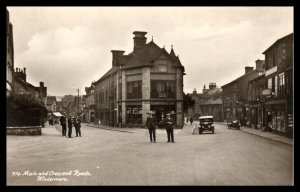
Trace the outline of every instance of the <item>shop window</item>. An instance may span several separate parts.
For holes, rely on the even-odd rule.
[[[129,124],[142,124],[142,106],[140,105],[128,105],[126,110],[127,112],[126,118],[126,122]]]

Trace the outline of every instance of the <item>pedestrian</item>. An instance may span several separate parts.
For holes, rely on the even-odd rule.
[[[172,118],[170,113],[168,113],[166,118],[165,121],[165,126],[166,128],[168,141],[166,142],[170,142],[175,143],[174,138],[174,133],[173,128],[174,122],[173,118]]]
[[[72,138],[72,133],[73,119],[71,115],[70,115],[68,119],[68,137],[71,138]]]
[[[74,125],[76,133],[76,137],[80,136],[81,138],[81,129],[80,131],[81,127],[81,121],[79,117],[77,115],[77,119],[76,117]]]
[[[193,122],[193,117],[191,117],[190,120],[191,126]]]
[[[148,129],[150,136],[150,142],[152,143],[153,140],[154,142],[155,144],[156,142],[156,129],[157,125],[156,118],[155,119],[154,114],[151,113],[153,112],[150,112],[146,122],[146,126]]]
[[[67,121],[66,123],[66,118],[64,115],[60,117],[60,121],[62,128],[62,136],[66,137],[66,125]]]

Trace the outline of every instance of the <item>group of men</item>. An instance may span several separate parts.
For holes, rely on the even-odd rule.
[[[168,141],[167,139],[168,144],[170,142],[175,143],[174,138],[174,134],[173,130],[174,122],[173,118],[172,118],[170,113],[166,114],[166,118],[165,119],[162,115],[162,119],[159,123],[160,127],[166,128],[167,136]],[[150,136],[150,140],[151,144],[152,142],[156,143],[156,129],[158,126],[156,119],[154,115],[154,113],[150,112],[146,122],[146,127],[148,128]]]
[[[66,133],[67,129],[67,123],[68,125],[68,138],[72,138],[72,128],[74,125],[76,133],[76,137],[80,136],[81,138],[81,129],[80,131],[81,125],[81,121],[79,117],[78,116],[75,118],[70,115],[69,118],[64,117],[66,116],[61,116],[60,121],[62,128],[62,136],[67,137]]]

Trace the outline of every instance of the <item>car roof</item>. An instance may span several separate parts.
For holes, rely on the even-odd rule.
[[[199,119],[202,119],[213,118],[213,116],[203,116],[199,117]]]

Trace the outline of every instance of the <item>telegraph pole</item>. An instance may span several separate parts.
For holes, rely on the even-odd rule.
[[[77,89],[78,93],[78,111],[76,112],[79,112],[79,88]]]

